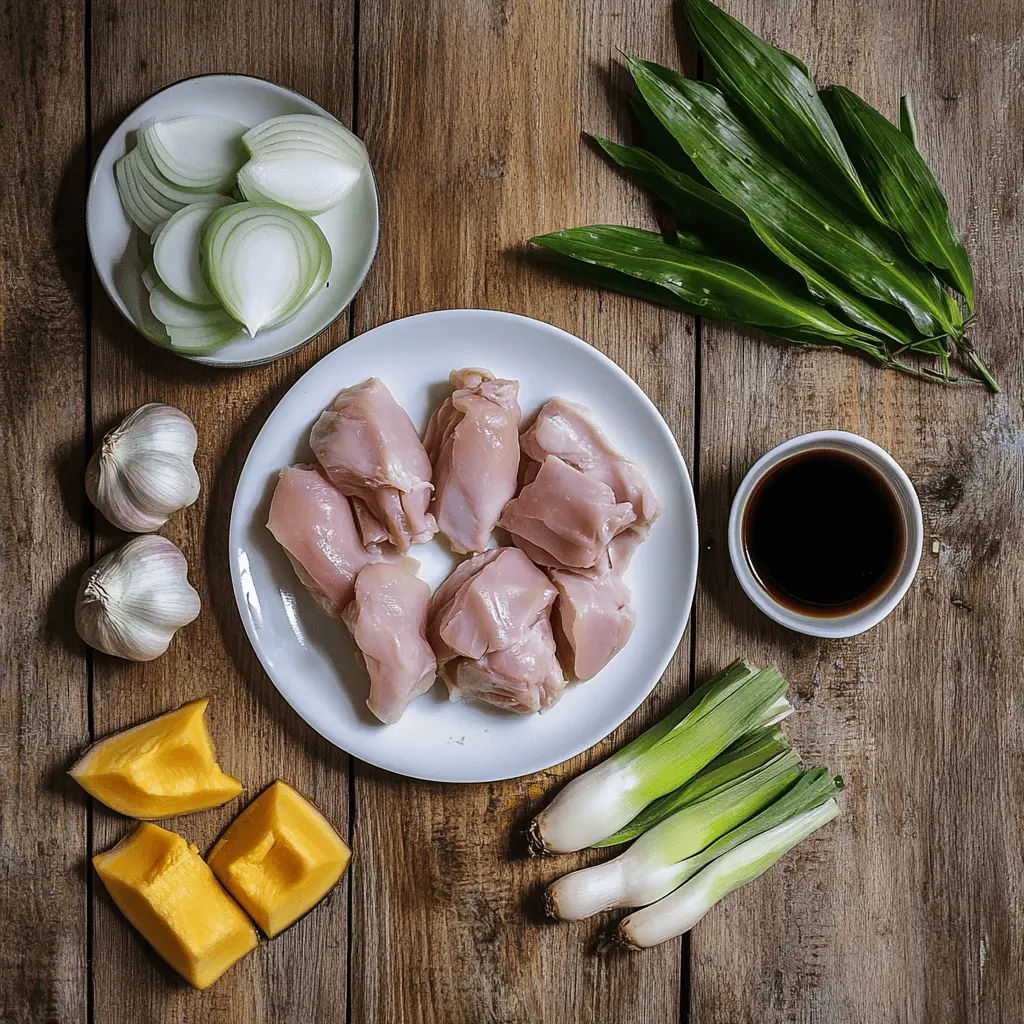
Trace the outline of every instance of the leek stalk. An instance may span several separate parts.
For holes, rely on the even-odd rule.
[[[547,890],[545,900],[548,915],[565,920],[579,920],[611,908],[645,906],[670,893],[696,872],[689,862],[696,854],[770,804],[795,782],[799,774],[797,752],[787,749],[766,763],[684,807],[647,832],[624,853],[609,861],[573,872],[556,881]]]
[[[716,859],[670,895],[630,915],[619,924],[618,937],[630,948],[647,948],[683,934],[691,929],[724,897],[762,874],[792,848],[838,814],[838,805],[833,797],[816,807],[791,817],[782,823],[742,843]]]
[[[534,852],[572,852],[606,839],[635,818],[648,804],[682,786],[743,735],[786,714],[789,704],[784,702],[787,682],[775,668],[758,671],[738,660],[698,690],[669,716],[602,763],[570,782],[531,824],[529,841]]]
[[[596,848],[609,847],[634,840],[676,812],[754,770],[789,749],[789,742],[783,730],[776,724],[759,729],[744,737],[708,765],[695,777],[683,786],[652,803],[626,826],[601,842],[594,844]]]

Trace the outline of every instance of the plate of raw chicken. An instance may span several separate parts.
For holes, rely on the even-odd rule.
[[[238,605],[250,640],[271,680],[301,717],[331,742],[365,761],[407,776],[442,781],[489,781],[526,775],[573,757],[610,733],[651,694],[680,641],[694,596],[698,525],[689,474],[672,433],[638,384],[596,348],[552,326],[510,313],[451,309],[383,324],[332,352],[305,374],[282,399],[257,437],[239,479],[230,523],[230,563]]]

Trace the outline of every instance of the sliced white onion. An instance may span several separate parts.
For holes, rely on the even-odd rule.
[[[253,157],[239,171],[237,177],[238,186],[248,199],[266,199],[310,215],[322,213],[338,204],[353,189],[367,164],[352,157],[341,158],[301,149],[292,149]]]
[[[223,309],[200,308],[183,302],[158,281],[150,288],[149,300],[150,308],[154,316],[167,327],[230,327],[238,334],[238,325]]]
[[[189,205],[224,198],[213,192],[199,191],[183,188],[167,180],[147,157],[143,148],[137,147],[127,156],[137,183],[140,189],[155,201],[176,210]]]
[[[232,321],[229,327],[208,326],[192,327],[176,327],[170,326],[166,328],[170,348],[183,354],[194,355],[204,355],[212,352],[238,337],[238,325]]]
[[[313,141],[317,140],[329,146],[340,146],[342,150],[348,150],[361,159],[366,160],[366,149],[361,140],[338,121],[320,115],[304,114],[291,114],[272,118],[259,124],[244,134],[243,142],[253,155],[272,142],[282,139]]]
[[[206,278],[213,292],[228,313],[244,326],[249,336],[290,319],[326,281],[331,265],[330,247],[320,228],[310,219],[297,211],[267,203],[247,202],[217,209],[207,221],[202,236],[202,259]]]
[[[353,159],[353,151],[333,138],[325,138],[303,132],[290,130],[274,134],[266,143],[261,143],[253,155],[260,157],[283,151],[287,152],[304,151],[319,154],[348,162]]]
[[[224,187],[230,188],[231,178],[245,160],[246,150],[240,141],[247,127],[228,118],[211,115],[191,115],[150,125],[139,132],[138,141],[146,156],[158,172],[168,181],[184,188],[217,191]]]
[[[148,237],[169,215],[144,198],[139,192],[126,155],[116,161],[114,167],[116,185],[123,209],[130,220]]]
[[[184,302],[200,306],[218,306],[218,301],[205,282],[200,264],[200,240],[203,227],[215,208],[230,204],[230,199],[211,196],[204,202],[184,207],[170,217],[154,236],[153,260],[155,271],[164,285]]]
[[[202,203],[217,203],[226,201],[224,197],[214,193],[198,192],[182,188],[166,180],[144,154],[140,147],[136,147],[115,162],[115,177],[122,204],[130,219],[147,235],[159,229],[160,225],[185,206]]]
[[[202,309],[183,303],[156,279],[150,291],[149,300],[150,308],[154,316],[163,326],[165,336],[151,340],[185,354],[205,354],[240,336],[240,326],[222,309]]]

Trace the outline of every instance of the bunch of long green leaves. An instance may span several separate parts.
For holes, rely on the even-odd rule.
[[[903,99],[898,127],[849,90],[837,86],[819,92],[805,66],[793,56],[766,43],[708,0],[684,0],[685,9],[714,84],[691,80],[657,64],[625,57],[637,89],[629,96],[646,144],[642,148],[596,139],[608,156],[670,207],[679,229],[670,235],[604,224],[536,236],[530,242],[556,254],[562,267],[589,282],[799,343],[846,347],[897,370],[944,383],[984,383],[997,392],[999,387],[964,333],[973,320],[974,286],[970,263],[939,186],[919,151],[911,104]],[[964,366],[964,376],[953,376],[954,357]]]

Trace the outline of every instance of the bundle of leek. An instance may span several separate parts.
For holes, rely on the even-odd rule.
[[[738,660],[701,688],[667,718],[600,765],[571,782],[533,822],[530,841],[538,852],[571,851],[589,845],[603,847],[638,840],[611,861],[570,873],[549,886],[544,900],[550,916],[573,921],[616,907],[646,907],[621,922],[618,936],[634,949],[652,945],[687,931],[722,897],[760,874],[794,845],[836,815],[841,780],[823,767],[801,772],[798,755],[776,723],[792,711],[785,697],[786,681],[773,669],[759,671]]]

